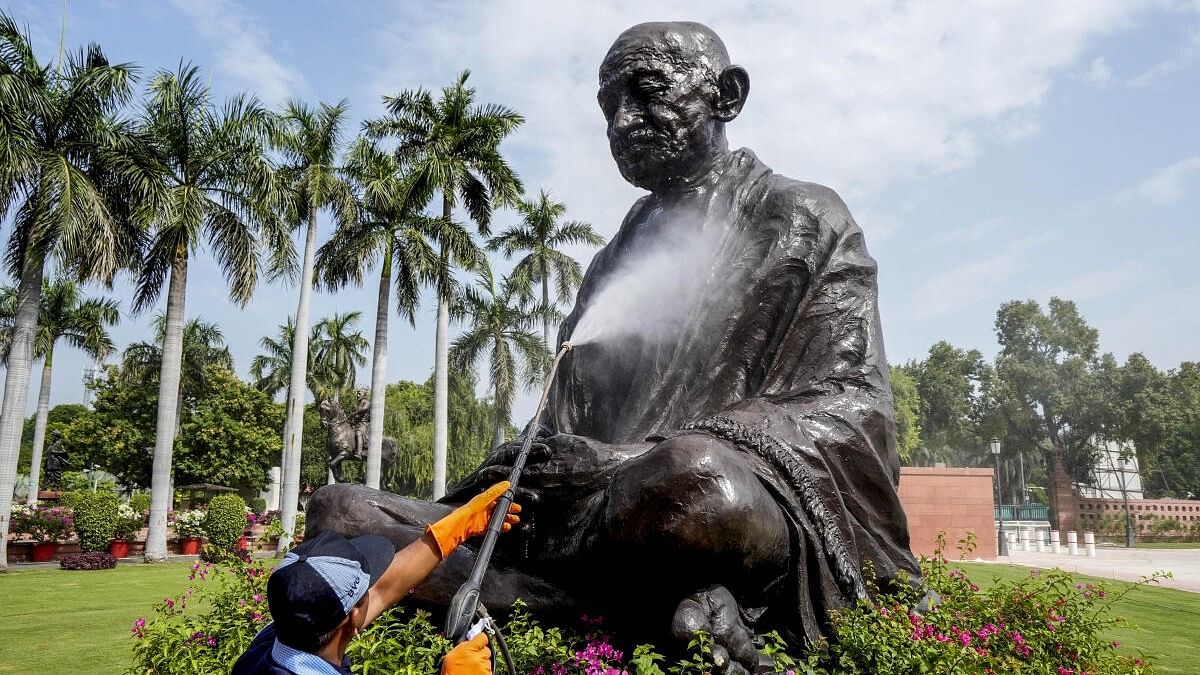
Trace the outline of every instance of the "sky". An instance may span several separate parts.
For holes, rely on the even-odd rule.
[[[568,218],[587,221],[608,238],[640,191],[622,181],[610,156],[595,95],[598,63],[619,31],[644,20],[696,20],[713,27],[751,78],[749,103],[727,130],[732,145],[748,147],[779,174],[831,186],[846,200],[879,264],[880,306],[889,361],[919,360],[938,339],[995,354],[993,320],[1000,303],[1014,299],[1071,298],[1100,334],[1100,348],[1122,359],[1139,351],[1164,370],[1200,354],[1200,0],[1082,0],[1075,2],[956,0],[822,2],[817,0],[656,2],[652,0],[433,2],[376,0],[351,3],[209,0],[8,0],[8,11],[28,26],[37,50],[49,60],[57,53],[64,17],[67,49],[98,41],[113,61],[135,61],[144,77],[188,60],[204,69],[218,97],[249,91],[273,107],[289,99],[350,103],[353,133],[362,121],[382,114],[381,96],[417,87],[438,89],[468,68],[480,102],[502,103],[523,113],[527,120],[502,147],[530,193],[545,189],[568,206]],[[219,323],[243,376],[261,339],[295,312],[297,289],[284,284],[261,286],[251,303],[238,309],[207,252],[200,252],[190,273],[186,314]],[[388,380],[424,380],[432,371],[435,305],[425,302],[413,328],[397,318],[390,329]],[[364,334],[373,336],[374,286],[314,295],[313,316],[360,309]],[[67,348],[56,353],[52,404],[82,400],[85,357]],[[119,346],[150,338],[151,312],[131,317],[126,310],[114,336]],[[533,413],[535,395],[523,394],[513,412],[518,421]],[[124,279],[108,292],[129,310],[130,286]],[[504,211],[494,218],[498,228],[518,221]],[[29,403],[32,412],[39,370],[34,370]],[[586,265],[594,250],[571,250]]]

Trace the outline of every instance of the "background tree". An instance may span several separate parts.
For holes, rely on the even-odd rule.
[[[128,64],[111,65],[98,45],[91,44],[53,67],[38,61],[28,36],[7,12],[0,12],[0,157],[0,221],[13,214],[3,266],[18,285],[0,418],[0,531],[7,531],[35,343],[45,265],[52,257],[76,279],[96,279],[108,284],[117,270],[132,259],[140,238],[129,217],[131,209],[155,192],[153,182],[148,180],[145,152],[129,123],[118,116],[132,91],[133,70]],[[7,540],[0,537],[0,571],[6,568]]]
[[[315,111],[302,102],[291,101],[286,105],[272,136],[273,145],[283,154],[284,162],[279,171],[292,196],[289,201],[288,222],[306,226],[303,259],[299,284],[299,296],[293,335],[293,345],[283,450],[281,500],[284,532],[293,532],[297,506],[303,427],[304,387],[307,382],[309,310],[313,282],[317,216],[321,209],[330,208],[341,222],[353,220],[355,204],[350,189],[341,176],[337,164],[341,150],[341,131],[348,106],[344,100],[335,105],[322,104]],[[280,552],[290,545],[290,537],[280,537]]]
[[[331,399],[339,403],[343,395],[354,391],[358,367],[366,364],[366,354],[369,344],[361,331],[355,329],[362,312],[352,311],[325,316],[315,325],[312,352],[314,394],[318,400]]]
[[[456,339],[450,352],[450,364],[460,371],[471,372],[485,356],[489,363],[489,384],[493,392],[495,408],[492,431],[492,448],[503,443],[512,403],[519,382],[527,388],[536,388],[549,366],[551,356],[544,342],[529,329],[545,310],[528,311],[523,308],[522,288],[515,285],[510,278],[503,279],[498,290],[491,269],[486,269],[480,276],[478,284],[465,290],[462,303],[454,309],[467,318],[470,324],[466,331]]]
[[[269,470],[279,455],[279,432],[284,420],[283,408],[273,402],[262,392],[238,379],[231,370],[215,365],[209,365],[205,376],[213,386],[210,394],[198,402],[182,426],[177,448],[179,453],[175,470],[177,479],[188,483],[203,482],[234,487],[261,490],[268,486]]]
[[[75,418],[87,412],[88,408],[82,404],[69,403],[54,406],[48,411],[45,434],[49,435],[56,431],[62,432]],[[29,474],[31,467],[33,440],[36,418],[36,414],[29,417],[25,420],[22,435],[22,443],[18,468],[18,473]]]
[[[448,219],[426,217],[419,212],[424,205],[423,200],[413,200],[405,185],[406,177],[393,157],[368,141],[360,140],[351,151],[347,163],[347,172],[353,182],[359,202],[359,222],[339,228],[317,253],[317,267],[325,285],[334,291],[349,283],[362,285],[366,272],[378,263],[380,267],[372,358],[366,477],[366,486],[379,489],[380,481],[390,297],[391,286],[396,288],[398,314],[414,325],[421,290],[450,273],[439,250],[473,268],[485,263],[468,230]]]
[[[386,489],[396,493],[424,499],[431,498],[432,486],[433,385],[432,378],[423,384],[403,381],[387,385],[385,423],[386,434],[397,439],[397,459],[389,475],[384,477]],[[478,466],[491,446],[492,438],[491,422],[494,418],[494,407],[490,401],[477,398],[475,377],[470,373],[452,369],[450,373],[449,419],[450,449],[448,460],[448,475],[451,482],[456,481],[469,473]]]
[[[589,223],[578,221],[559,222],[566,210],[564,203],[552,201],[547,192],[543,190],[536,201],[522,200],[516,208],[522,217],[522,225],[509,228],[489,242],[488,249],[502,251],[506,260],[520,253],[525,254],[517,263],[510,275],[514,282],[529,288],[540,285],[544,342],[548,351],[557,352],[551,331],[553,322],[559,318],[558,306],[569,304],[582,279],[582,269],[579,262],[561,250],[564,246],[584,244],[599,246],[604,244],[603,238],[597,234]],[[552,279],[556,290],[556,302],[551,304],[549,288]]]
[[[264,265],[260,257],[269,252],[272,271],[281,273],[294,267],[293,252],[288,232],[276,213],[285,203],[263,145],[273,117],[254,99],[239,95],[218,109],[195,66],[181,65],[177,72],[159,72],[152,81],[142,123],[161,168],[159,176],[166,196],[144,214],[153,226],[153,238],[144,257],[137,284],[134,308],[140,311],[152,305],[168,283],[155,441],[152,501],[145,554],[148,562],[166,559],[166,515],[171,503],[171,470],[177,415],[188,263],[202,241],[206,241],[230,287],[231,300],[242,306],[250,299]]]
[[[908,462],[921,439],[920,412],[922,402],[914,380],[906,371],[900,368],[890,368],[889,377],[895,411],[897,452],[901,462]]]
[[[185,323],[182,331],[180,371],[176,396],[181,403],[177,411],[177,423],[184,404],[189,398],[193,401],[211,392],[213,387],[208,378],[207,365],[216,365],[228,370],[233,370],[234,366],[231,352],[225,342],[223,332],[217,324],[195,316]],[[162,368],[162,346],[166,333],[166,320],[164,314],[158,314],[153,321],[154,342],[133,342],[123,351],[118,377],[142,381],[159,379]]]
[[[1097,440],[1115,436],[1112,392],[1104,387],[1104,365],[1097,356],[1098,332],[1084,321],[1073,302],[1052,297],[1046,312],[1034,301],[1012,301],[1003,304],[997,312],[995,327],[1001,349],[996,358],[994,377],[984,380],[984,393],[993,414],[1003,423],[1004,452],[1010,456],[1024,451],[1026,459],[1042,458],[1046,467],[1052,451],[1063,452],[1064,466],[1076,480],[1087,480],[1095,457]]]
[[[425,202],[436,193],[442,194],[442,219],[451,221],[455,205],[462,205],[485,237],[489,232],[493,206],[515,204],[522,191],[520,181],[499,151],[499,144],[523,122],[523,116],[498,104],[475,105],[475,89],[466,85],[470,71],[464,71],[452,85],[445,87],[437,101],[426,89],[408,90],[384,99],[388,114],[384,118],[366,123],[365,129],[373,138],[390,137],[397,141],[395,157],[407,175],[408,200]],[[438,499],[445,494],[448,432],[448,379],[449,313],[456,286],[450,268],[452,264],[467,268],[470,261],[458,259],[450,249],[441,250],[442,273],[434,286],[439,300],[435,338],[434,475],[433,496]]]
[[[266,395],[239,379],[221,364],[209,364],[205,369],[204,380],[210,387],[198,396],[188,396],[181,406],[181,422],[174,449],[176,479],[186,483],[213,483],[258,490],[267,484],[269,468],[278,457],[279,431],[283,416],[282,406],[272,403]],[[156,371],[148,380],[120,377],[116,367],[109,367],[106,377],[94,381],[95,401],[93,409],[72,419],[64,430],[64,446],[68,449],[73,466],[99,465],[114,475],[129,489],[150,486],[157,407],[158,387]]]
[[[982,379],[989,368],[978,351],[957,348],[945,341],[939,341],[930,347],[927,358],[920,361],[911,361],[896,370],[901,370],[913,379],[920,402],[919,417],[920,439],[909,461],[914,464],[931,466],[941,461],[950,466],[972,466],[991,459],[985,455],[985,440],[980,439],[980,392]]]
[[[112,351],[113,343],[107,329],[119,320],[118,302],[108,298],[85,298],[80,287],[68,278],[43,283],[37,335],[34,346],[34,357],[43,359],[43,367],[36,411],[29,475],[27,503],[36,505],[39,487],[41,463],[47,428],[54,353],[58,340],[64,340],[71,346],[81,350],[95,360],[101,360]],[[16,312],[17,290],[13,287],[4,287],[0,292],[0,347],[6,359]]]

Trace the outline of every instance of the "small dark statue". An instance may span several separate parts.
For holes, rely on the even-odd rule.
[[[633,205],[616,236],[593,260],[559,338],[566,341],[608,284],[664,230],[685,223],[694,237],[712,240],[703,257],[681,253],[663,265],[686,279],[693,293],[669,321],[648,312],[629,320],[667,327],[652,340],[636,333],[584,341],[563,359],[538,431],[542,445],[530,457],[517,498],[526,509],[516,535],[503,538],[484,586],[483,602],[495,609],[522,597],[535,612],[604,613],[613,629],[633,639],[660,637],[668,631],[683,641],[700,629],[712,634],[717,672],[739,673],[761,669],[753,634],[777,629],[792,646],[830,635],[829,612],[868,596],[867,567],[884,587],[920,572],[909,547],[905,516],[898,498],[894,414],[877,306],[876,264],[867,252],[862,232],[837,194],[828,188],[775,174],[748,149],[729,149],[724,130],[747,102],[750,80],[746,69],[732,64],[722,40],[703,24],[643,23],[620,34],[600,65],[598,98],[616,165],[626,180],[650,192]],[[346,484],[320,489],[308,504],[307,532],[382,533],[401,545],[421,535],[424,526],[507,474],[516,447],[502,446],[439,503],[421,502]],[[416,591],[427,602],[445,605],[472,565],[472,552],[464,546]]]
[[[348,414],[339,402],[328,399],[322,400],[318,406],[322,426],[326,431],[326,449],[329,457],[328,465],[333,482],[343,482],[343,470],[342,463],[347,460],[365,462],[367,451],[367,430],[369,419],[369,402],[363,394],[358,393],[355,410]],[[381,456],[381,475],[386,476],[396,457],[396,442],[394,438],[385,436],[382,441]]]
[[[70,469],[68,453],[63,446],[61,431],[55,430],[51,432],[52,442],[46,450],[45,469],[45,486],[54,491],[62,491],[63,472]]]

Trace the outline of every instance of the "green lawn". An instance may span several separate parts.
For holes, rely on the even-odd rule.
[[[1200,642],[1200,594],[1157,587],[1147,587],[1135,590],[1114,607],[1115,614],[1126,618],[1129,624],[1114,630],[1112,637],[1122,643],[1122,648],[1130,653],[1137,653],[1139,648],[1150,657],[1157,673],[1171,674],[1200,674],[1200,661],[1197,657],[1197,646]],[[973,580],[986,587],[991,579],[1015,579],[1028,577],[1029,567],[980,563],[960,563],[962,567]],[[1093,577],[1076,575],[1082,582],[1099,581]],[[1128,586],[1124,582],[1108,581],[1115,586]]]
[[[130,625],[137,616],[150,613],[152,604],[186,590],[191,563],[171,563],[162,565],[121,565],[112,570],[92,571],[65,571],[54,568],[0,573],[0,674],[93,673],[110,675],[122,672],[128,665]]]
[[[1137,543],[1135,548],[1158,549],[1200,549],[1200,542],[1153,542],[1149,543]]]
[[[152,603],[185,590],[190,562],[157,566],[123,565],[113,570],[90,572],[67,572],[52,568],[0,574],[0,675],[68,672],[119,674],[127,665],[130,625],[137,616],[149,613]],[[1112,635],[1126,647],[1140,647],[1153,659],[1158,672],[1171,675],[1200,672],[1200,659],[1196,659],[1197,629],[1200,625],[1200,594],[1160,588],[1144,588],[1123,599],[1116,610],[1137,627],[1121,627]],[[993,578],[1012,579],[1029,575],[1028,567],[963,563],[963,567],[974,580],[985,585]]]

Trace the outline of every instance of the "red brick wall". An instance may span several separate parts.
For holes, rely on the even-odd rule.
[[[912,551],[918,556],[931,554],[935,548],[938,530],[946,531],[947,557],[953,559],[958,558],[957,543],[970,530],[975,531],[978,546],[974,555],[987,559],[996,558],[996,540],[993,491],[993,470],[984,468],[954,468],[902,467],[899,486],[899,495],[907,516]]]

